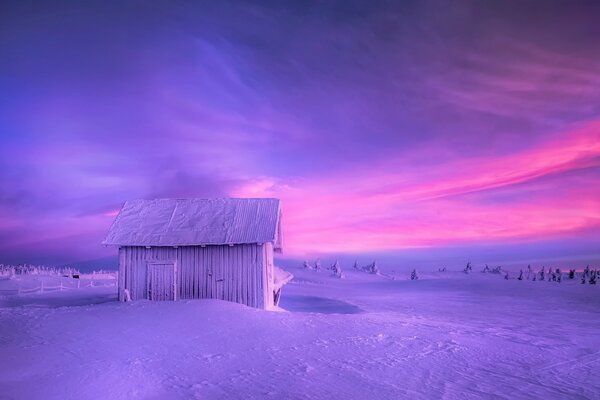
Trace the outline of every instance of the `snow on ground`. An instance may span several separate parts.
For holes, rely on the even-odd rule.
[[[395,279],[344,269],[345,280],[332,277],[330,271],[292,270],[296,278],[283,289],[281,307],[290,312],[269,312],[214,300],[117,303],[115,287],[101,286],[26,295],[6,295],[0,302],[0,399],[452,399],[600,399],[600,286],[580,285],[578,280],[559,283],[506,280],[500,275],[456,272],[421,274],[418,281],[409,281],[406,275]]]

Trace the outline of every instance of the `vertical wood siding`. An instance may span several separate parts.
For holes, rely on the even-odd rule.
[[[147,261],[175,261],[177,265],[177,298],[184,299],[212,298],[236,302],[259,308],[270,308],[272,304],[272,243],[262,245],[244,244],[229,246],[214,246],[154,247],[148,248],[136,246],[126,246],[119,249],[120,270],[119,281],[119,300],[124,301],[123,290],[128,289],[133,300],[147,298]]]

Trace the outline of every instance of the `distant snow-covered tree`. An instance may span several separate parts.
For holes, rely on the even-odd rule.
[[[314,269],[318,271],[321,270],[321,263],[320,259],[318,259],[315,261],[315,265]]]
[[[575,277],[575,269],[569,269],[569,279],[574,279]]]
[[[332,265],[330,269],[333,271],[334,276],[338,277],[339,278],[343,278],[342,270],[340,265],[338,261],[336,260],[334,264]]]
[[[523,280],[523,271],[521,268],[520,273],[517,279],[519,280]]]
[[[485,264],[485,266],[482,272],[486,273],[489,272],[490,272],[490,268],[489,268],[488,264]]]
[[[355,270],[361,269],[359,267],[359,266],[358,262],[355,258],[355,261],[353,267]]]
[[[597,280],[597,274],[596,270],[592,270],[590,273],[589,284],[595,285]]]
[[[463,271],[464,272],[468,274],[468,273],[472,271],[472,266],[471,262],[468,262],[466,266]]]
[[[413,269],[413,270],[411,274],[411,280],[418,280],[418,275],[416,269]]]
[[[556,279],[558,283],[561,283],[562,279],[562,270],[561,272],[560,268],[557,268],[555,272],[557,277]]]
[[[542,268],[540,272],[539,280],[544,281],[545,279],[545,267],[542,267]]]
[[[377,261],[373,261],[372,263],[364,267],[363,270],[371,274],[378,274],[379,272],[378,266],[377,265]]]

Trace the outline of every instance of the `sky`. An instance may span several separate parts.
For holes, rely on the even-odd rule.
[[[600,263],[600,2],[594,1],[264,1],[4,1],[0,8],[0,263],[66,263],[116,255],[116,249],[99,246],[122,203],[127,199],[170,197],[276,197],[283,200],[285,255],[300,258],[334,255],[402,258],[410,255],[434,259],[548,260],[581,259]]]

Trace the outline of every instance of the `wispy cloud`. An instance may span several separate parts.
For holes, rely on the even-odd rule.
[[[292,184],[264,178],[249,182],[232,193],[236,195],[259,196],[278,196],[284,200],[287,232],[287,244],[292,252],[361,250],[365,251],[483,241],[547,237],[567,233],[574,234],[600,225],[600,199],[597,195],[600,170],[600,123],[594,122],[582,128],[563,133],[560,137],[549,140],[541,146],[504,156],[440,161],[423,171],[411,166],[411,160],[395,159],[354,170],[326,174],[317,178],[300,180]],[[550,192],[538,183],[544,179],[552,181]],[[478,193],[503,201],[486,201]]]

